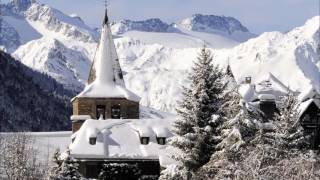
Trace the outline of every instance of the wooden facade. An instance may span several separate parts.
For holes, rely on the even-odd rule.
[[[104,119],[139,119],[139,103],[137,102],[131,101],[124,98],[94,98],[82,97],[78,97],[73,100],[72,105],[73,103],[73,115],[90,115],[92,119],[99,119],[102,114],[103,118]],[[83,121],[73,121],[72,126],[73,133],[80,129],[81,125],[82,125]]]
[[[279,115],[279,110],[277,109],[276,102],[274,101],[260,101],[259,104],[259,108],[263,113],[263,117],[265,120],[269,120],[274,118],[275,113],[278,113]]]
[[[311,135],[311,149],[318,150],[320,149],[320,107],[313,101],[301,115],[300,117],[300,121],[306,133],[307,134]]]

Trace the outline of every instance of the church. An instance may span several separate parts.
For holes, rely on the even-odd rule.
[[[71,117],[72,123],[72,142],[69,147],[71,156],[78,160],[80,173],[86,178],[97,178],[103,168],[110,167],[115,168],[115,172],[128,166],[127,173],[121,173],[119,179],[157,179],[160,174],[160,168],[173,163],[170,157],[167,156],[169,150],[166,144],[168,138],[172,137],[171,129],[172,119],[139,119],[139,104],[140,98],[135,94],[126,88],[122,72],[116,50],[109,24],[108,16],[106,10],[100,39],[90,71],[86,87],[77,96],[72,99],[73,113]],[[133,168],[136,173],[129,173]]]
[[[108,20],[107,11],[105,17],[103,24],[103,27],[100,40],[98,46],[90,71],[87,85],[83,91],[74,98],[72,100],[73,109],[72,124],[73,133],[79,130],[84,121],[88,118],[92,118],[99,119],[101,115],[103,119],[139,119],[139,97],[130,91],[125,86],[122,71],[120,67],[119,60],[116,51],[111,32]]]

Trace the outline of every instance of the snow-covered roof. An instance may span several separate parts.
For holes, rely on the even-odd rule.
[[[173,136],[170,130],[171,129],[173,120],[169,119],[118,119],[96,120],[88,119],[90,120],[86,120],[78,132],[74,141],[70,146],[71,155],[77,158],[90,159],[94,159],[98,158],[105,159],[160,159],[160,164],[165,165],[169,164],[174,161],[168,157],[167,153],[174,150],[166,145],[161,145],[157,143],[156,137],[162,137],[169,138]],[[140,137],[149,137],[151,141],[146,145],[142,145],[140,141]],[[97,138],[95,145],[90,145],[89,140],[92,136]]]
[[[278,79],[271,73],[268,73],[266,76],[257,81],[256,82],[256,90],[257,94],[266,94],[266,93],[275,95],[276,96],[284,95],[292,91],[286,86]]]
[[[305,101],[299,104],[301,105],[298,106],[299,116],[300,117],[301,117],[303,113],[307,110],[311,103],[315,103],[315,104],[320,110],[320,101],[319,101],[315,99],[309,99]]]
[[[299,94],[298,99],[301,102],[303,102],[307,100],[312,98],[316,98],[316,96],[319,96],[318,98],[320,98],[320,95],[311,85],[310,87],[303,91]]]
[[[241,86],[240,84],[238,91],[239,93],[242,97],[245,102],[250,102],[254,99],[255,95],[255,93],[254,86],[250,84],[242,84]]]
[[[268,74],[268,75],[255,82],[255,84],[241,84],[239,87],[239,92],[245,102],[250,102],[256,99],[265,100],[276,100],[281,96],[288,94],[288,93],[292,91],[287,87],[271,73]]]
[[[72,120],[82,120],[91,119],[91,116],[89,115],[73,115],[69,118]]]
[[[81,93],[76,96],[78,97],[86,97],[109,98],[126,98],[130,100],[137,101],[141,99],[125,87],[123,76],[120,66],[119,61],[113,39],[108,20],[107,13],[106,14],[102,30],[101,35],[100,41],[93,61],[93,71],[95,74],[95,79],[91,84],[90,81]]]
[[[276,99],[274,95],[272,94],[259,94],[258,97],[258,99],[266,101],[271,100],[275,100]]]
[[[101,98],[125,98],[132,101],[139,102],[141,98],[126,88],[122,86],[112,83],[108,84],[102,83],[96,80],[92,83],[86,86],[83,91],[78,94],[77,97],[82,97]]]

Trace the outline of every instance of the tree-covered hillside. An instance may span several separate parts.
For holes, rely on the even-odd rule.
[[[70,122],[69,118],[71,111],[70,98],[74,93],[64,89],[63,86],[47,75],[32,70],[14,59],[9,55],[0,50],[0,132],[17,131],[45,131],[68,130],[70,129]]]

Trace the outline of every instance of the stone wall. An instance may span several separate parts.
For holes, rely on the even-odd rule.
[[[72,102],[73,104],[73,115],[90,115],[93,119],[97,119],[97,111],[96,107],[99,105],[104,105],[106,108],[105,119],[111,119],[111,107],[115,105],[119,105],[120,107],[120,113],[121,118],[126,119],[139,119],[139,103],[122,98],[77,98]],[[74,132],[78,130],[81,126],[78,122],[73,122],[73,130]]]

